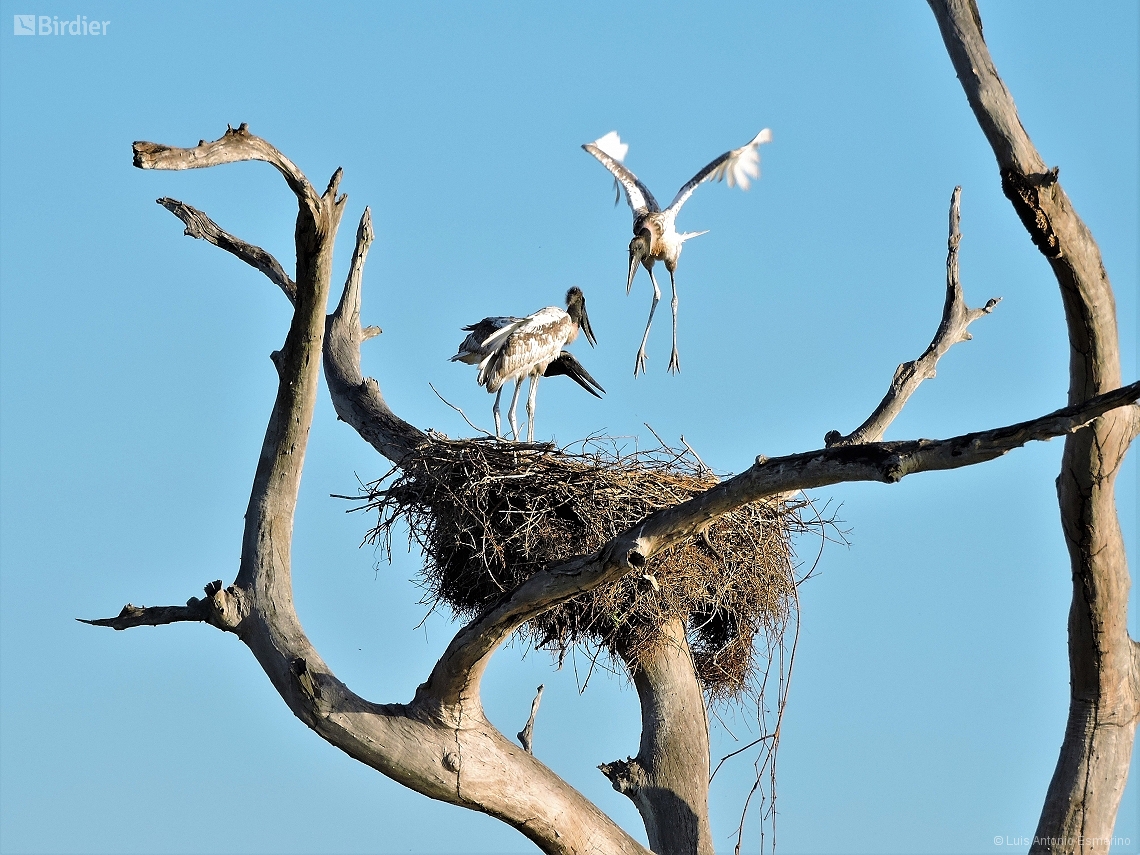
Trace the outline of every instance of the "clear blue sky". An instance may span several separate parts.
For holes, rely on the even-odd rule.
[[[189,146],[241,122],[279,146],[321,187],[339,165],[350,200],[337,263],[343,277],[356,218],[370,204],[378,233],[365,276],[364,321],[385,328],[363,357],[397,411],[416,424],[460,436],[469,429],[429,391],[428,382],[487,426],[491,402],[466,366],[447,364],[466,322],[556,304],[570,284],[584,288],[600,347],[574,349],[610,394],[598,402],[563,380],[548,381],[539,395],[538,435],[568,442],[594,432],[687,439],[717,470],[739,472],[755,457],[817,448],[828,429],[851,430],[876,405],[897,365],[926,347],[942,310],[947,202],[956,183],[963,188],[962,278],[969,303],[1005,297],[913,399],[887,438],[941,437],[1030,418],[1065,404],[1068,352],[1057,285],[1001,193],[996,169],[923,2],[629,6],[606,4],[145,4],[0,0],[0,251],[2,255],[2,647],[0,847],[4,853],[525,853],[532,845],[496,820],[426,800],[339,754],[292,717],[239,641],[198,624],[111,633],[72,620],[114,614],[125,603],[176,604],[236,572],[245,503],[276,382],[270,359],[288,324],[287,301],[259,273],[183,232],[156,197],[181,198],[291,266],[295,201],[273,169],[256,163],[188,173],[144,173],[130,167],[133,139]],[[852,530],[850,548],[830,546],[802,593],[803,629],[779,762],[780,848],[785,853],[987,853],[1026,850],[1003,840],[1032,835],[1063,732],[1068,696],[1065,625],[1071,589],[1053,490],[1062,444],[1053,441],[969,470],[822,491]],[[990,2],[982,5],[986,37],[1028,130],[1097,237],[1117,292],[1126,379],[1136,379],[1138,186],[1137,3]],[[388,468],[334,413],[321,393],[297,517],[294,576],[299,615],[326,660],[357,692],[379,701],[407,701],[455,629],[442,614],[420,623],[415,556],[399,549],[391,566],[359,543],[369,521],[330,497]],[[535,753],[640,837],[636,812],[593,767],[637,751],[637,697],[621,678],[597,675],[579,696],[573,671],[514,645],[496,655],[485,684],[486,707],[506,734],[521,728],[536,684],[546,682]],[[633,380],[632,367],[650,296],[644,272],[624,294],[629,209],[613,206],[610,176],[578,146],[616,128],[631,147],[626,161],[662,200],[714,156],[770,126],[761,179],[747,194],[718,184],[698,189],[678,225],[710,232],[688,244],[679,269],[682,374],[667,376],[669,318],[663,303],[650,342],[649,375]],[[742,761],[713,786],[713,829],[725,852],[751,777]],[[15,37],[8,21],[27,13],[112,22],[99,37]],[[1137,547],[1136,457],[1119,478],[1120,512],[1134,561]],[[1138,851],[1140,820],[1135,774],[1116,829]],[[737,744],[717,725],[714,752]],[[747,712],[726,719],[743,738]]]

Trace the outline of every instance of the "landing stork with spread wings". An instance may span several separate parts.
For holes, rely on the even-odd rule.
[[[508,415],[515,441],[520,438],[515,412],[522,381],[529,376],[531,380],[527,405],[528,421],[528,442],[533,442],[536,395],[539,377],[565,374],[596,397],[601,397],[596,390],[605,391],[564,347],[576,339],[580,329],[592,346],[597,345],[586,311],[584,296],[579,288],[573,286],[566,294],[566,311],[554,306],[546,307],[524,318],[506,317],[489,317],[475,324],[463,327],[469,334],[450,360],[479,365],[478,383],[497,395],[493,408],[496,437],[501,437],[500,400],[503,385],[513,379],[515,387]]]
[[[634,217],[633,227],[634,237],[629,244],[628,295],[639,264],[647,269],[655,290],[648,321],[636,359],[634,375],[645,371],[645,348],[654,312],[662,295],[653,273],[655,261],[663,261],[669,273],[672,287],[673,345],[668,371],[675,373],[680,370],[677,346],[677,314],[678,300],[674,275],[684,242],[707,232],[680,233],[675,230],[675,220],[680,209],[699,184],[706,181],[727,179],[730,187],[738,184],[747,191],[751,180],[760,177],[758,145],[772,140],[771,130],[765,128],[746,145],[722,154],[707,165],[680,189],[668,208],[662,211],[651,192],[622,162],[628,147],[614,131],[582,147],[606,167],[625,191],[626,198]]]

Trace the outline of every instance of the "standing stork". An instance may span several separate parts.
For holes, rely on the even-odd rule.
[[[563,346],[573,342],[581,329],[592,347],[597,344],[586,312],[584,296],[579,288],[571,287],[566,294],[567,310],[551,305],[523,318],[493,316],[461,329],[470,333],[450,360],[479,365],[478,383],[496,396],[493,408],[496,438],[501,437],[500,402],[503,385],[513,379],[515,386],[508,415],[515,441],[519,439],[516,408],[522,381],[530,376],[530,385],[527,405],[528,423],[528,442],[532,442],[537,385],[541,376],[567,375],[596,397],[601,397],[591,386],[604,390]]]
[[[758,145],[772,140],[771,130],[765,128],[745,145],[721,155],[708,164],[680,189],[670,205],[663,211],[649,190],[622,162],[628,148],[613,131],[593,142],[581,146],[606,167],[625,191],[626,199],[633,213],[633,238],[629,244],[628,295],[639,264],[647,268],[654,290],[653,299],[644,335],[636,358],[634,375],[645,371],[645,349],[654,312],[662,294],[653,274],[653,266],[656,261],[663,261],[669,273],[672,288],[673,346],[668,370],[673,374],[680,370],[677,342],[677,316],[678,300],[674,275],[684,242],[708,231],[688,233],[675,231],[675,220],[680,209],[700,183],[710,180],[727,180],[730,187],[738,184],[747,191],[751,179],[760,177]]]

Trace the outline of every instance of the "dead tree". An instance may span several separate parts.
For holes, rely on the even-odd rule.
[[[1062,523],[1073,573],[1073,597],[1068,622],[1071,692],[1069,716],[1061,751],[1035,836],[1032,852],[1107,851],[1127,775],[1140,708],[1140,644],[1128,637],[1127,612],[1130,578],[1115,506],[1114,481],[1129,445],[1140,428],[1135,406],[1098,418],[1089,429],[1067,438],[1057,484]],[[930,0],[946,46],[969,103],[998,161],[1003,189],[1036,246],[1049,262],[1060,287],[1070,342],[1069,404],[1080,404],[1122,383],[1114,296],[1097,244],[1062,188],[1056,168],[1048,168],[1022,126],[1011,95],[998,75],[982,35],[982,22],[974,0]]]
[[[246,643],[289,708],[322,738],[358,760],[426,796],[489,814],[514,826],[546,853],[645,853],[641,845],[540,761],[501,734],[483,715],[479,683],[493,651],[517,630],[579,597],[651,571],[655,558],[703,536],[720,520],[749,506],[789,493],[849,481],[895,482],[913,473],[963,467],[993,459],[1028,442],[1067,435],[1059,498],[1074,568],[1074,602],[1070,623],[1073,700],[1070,724],[1038,832],[1069,841],[1047,851],[1082,851],[1075,837],[1109,836],[1127,770],[1140,693],[1140,655],[1124,629],[1128,579],[1112,496],[1112,479],[1126,448],[1140,427],[1140,383],[1121,388],[1112,295],[1094,243],[1050,172],[1032,149],[981,41],[978,14],[969,0],[931,0],[952,57],[1001,167],[1003,185],[1034,239],[1056,270],[1068,316],[1073,369],[1069,406],[1028,421],[942,440],[880,441],[884,431],[948,347],[970,337],[966,326],[995,307],[967,309],[958,278],[958,189],[952,197],[944,316],[929,349],[916,360],[900,366],[882,403],[864,425],[846,436],[831,432],[824,448],[779,458],[758,457],[750,469],[639,519],[592,551],[549,561],[474,612],[408,703],[376,703],[357,695],[334,675],[308,640],[293,607],[290,554],[294,511],[322,362],[337,414],[404,473],[419,466],[442,442],[400,419],[386,404],[376,381],[360,372],[360,344],[378,331],[360,325],[362,271],[373,236],[367,208],[359,224],[351,266],[337,309],[326,317],[334,243],[345,205],[339,169],[321,194],[286,156],[243,126],[189,149],[135,142],[134,161],[139,168],[175,170],[265,160],[281,173],[298,200],[295,277],[268,253],[225,232],[203,213],[175,199],[158,200],[186,223],[186,234],[212,242],[267,274],[294,306],[284,345],[271,355],[280,377],[247,509],[239,572],[231,585],[213,582],[183,606],[125,607],[117,617],[88,622],[118,629],[191,620],[211,624]],[[672,618],[656,628],[658,642],[629,663],[643,712],[642,742],[637,756],[603,767],[616,788],[630,797],[643,817],[652,851],[665,855],[713,852],[708,820],[709,743],[702,690],[684,621]],[[518,445],[521,452],[541,458],[553,450]]]

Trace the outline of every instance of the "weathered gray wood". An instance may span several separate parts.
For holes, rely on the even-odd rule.
[[[199,239],[203,239],[229,252],[259,270],[282,289],[292,304],[296,302],[296,285],[288,276],[279,262],[269,253],[261,248],[241,240],[222,229],[203,212],[178,200],[163,196],[157,202],[182,220],[186,226],[184,234]]]
[[[229,125],[225,134],[216,141],[208,142],[202,139],[194,148],[182,148],[138,140],[133,145],[133,166],[142,169],[179,170],[210,167],[223,164],[254,160],[270,163],[282,174],[290,188],[315,219],[321,207],[321,199],[299,168],[275,147],[266,141],[249,133],[247,123],[242,123],[236,130]]]
[[[545,686],[540,684],[537,688],[535,698],[533,699],[528,719],[524,727],[517,735],[520,744],[528,754],[533,754],[533,735],[536,718]]]
[[[349,273],[337,308],[327,319],[323,357],[325,374],[334,408],[339,418],[351,426],[378,451],[397,464],[418,446],[428,440],[427,435],[394,414],[385,401],[375,380],[363,377],[360,361],[360,344],[380,331],[375,327],[362,328],[360,321],[363,264],[373,239],[370,210],[366,209],[358,229],[357,242]]]
[[[638,756],[600,765],[600,770],[609,778],[614,789],[630,798],[642,817],[653,852],[692,855],[715,855],[708,815],[708,797],[710,758],[708,723],[704,701],[682,620],[674,619],[663,627],[661,642],[652,652],[635,663],[623,655],[634,681],[642,711],[641,741]]]
[[[1070,711],[1058,762],[1046,796],[1031,853],[1107,852],[1128,771],[1137,722],[1140,718],[1140,647],[1127,634],[1127,613],[1130,579],[1115,507],[1114,480],[1125,453],[1138,428],[1136,408],[1109,413],[1066,441],[1058,484],[1060,511],[1072,568],[1073,598],[1068,621],[1071,688]],[[980,15],[973,0],[929,0],[951,59],[971,107],[997,158],[1003,189],[1039,251],[1046,257],[1059,284],[1068,328],[1070,360],[1069,402],[1075,404],[1120,386],[1121,376],[1114,296],[1097,244],[1059,183],[1057,169],[1048,170],[1019,119],[1013,99],[998,74],[983,37]]]
[[[972,339],[967,327],[974,321],[993,310],[1002,298],[991,298],[981,309],[970,309],[966,306],[959,278],[958,254],[961,237],[959,224],[961,187],[956,187],[953,192],[950,207],[946,286],[946,296],[942,319],[934,338],[924,353],[916,360],[898,365],[887,393],[876,409],[860,427],[845,436],[836,431],[830,431],[825,437],[825,444],[829,447],[878,441],[923,381],[934,378],[938,361],[954,344]]]

